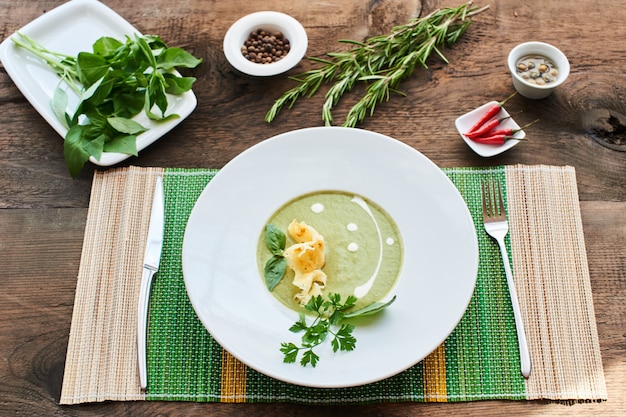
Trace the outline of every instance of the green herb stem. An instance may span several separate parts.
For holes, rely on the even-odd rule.
[[[363,42],[344,40],[339,41],[353,46],[346,52],[332,52],[327,54],[328,59],[308,58],[322,66],[290,78],[300,84],[287,91],[276,100],[264,119],[269,123],[273,121],[283,107],[287,105],[291,108],[299,98],[312,96],[318,91],[322,84],[333,83],[326,93],[321,116],[326,126],[333,123],[332,111],[337,105],[343,95],[353,90],[355,86],[361,82],[367,85],[365,94],[349,111],[343,126],[354,127],[368,115],[372,115],[378,103],[389,100],[391,92],[400,93],[397,89],[400,83],[412,74],[417,66],[427,68],[427,61],[434,51],[444,62],[448,62],[440,49],[457,41],[470,25],[470,17],[486,10],[489,6],[480,8],[472,5],[471,1],[457,7],[438,9],[424,17],[413,19],[408,23],[394,28],[390,34],[372,37]]]
[[[44,61],[51,68],[79,95],[81,91],[81,86],[77,73],[74,69],[76,65],[76,58],[69,55],[64,54],[47,50],[47,49],[33,39],[19,32],[11,40],[18,46],[29,51]]]

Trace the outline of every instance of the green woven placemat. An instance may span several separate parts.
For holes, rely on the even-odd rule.
[[[319,404],[342,404],[387,401],[463,401],[493,399],[525,399],[525,383],[519,371],[519,356],[513,314],[497,244],[482,231],[480,181],[487,177],[495,177],[506,183],[503,166],[488,169],[448,169],[444,170],[463,196],[477,227],[480,253],[479,270],[475,292],[465,315],[459,325],[441,347],[428,358],[400,374],[376,383],[346,389],[318,389],[296,386],[278,381],[239,364],[212,339],[196,316],[185,291],[181,261],[184,230],[195,201],[216,172],[212,170],[166,169],[164,178],[167,222],[161,268],[154,281],[150,310],[148,353],[149,385],[146,398],[152,400],[267,402],[283,401]]]
[[[476,224],[480,248],[480,270],[476,290],[463,320],[448,339],[412,369],[378,383],[347,389],[308,389],[279,382],[249,369],[213,341],[196,318],[185,291],[180,263],[184,226],[199,194],[217,171],[213,170],[127,167],[95,173],[77,283],[60,403],[71,404],[98,401],[159,400],[257,402],[294,402],[316,404],[343,404],[385,401],[464,401],[488,399],[537,399],[563,401],[604,401],[607,395],[595,318],[574,167],[562,166],[516,165],[483,169],[461,168],[443,170],[464,196]],[[505,180],[510,228],[510,252],[517,291],[533,364],[532,377],[523,381],[520,375],[511,308],[497,246],[483,232],[478,192],[480,179],[490,176]],[[153,287],[149,347],[149,392],[141,392],[137,369],[137,305],[155,178],[165,175],[168,210],[162,268]]]

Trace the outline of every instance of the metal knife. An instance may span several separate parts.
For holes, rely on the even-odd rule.
[[[147,334],[148,309],[152,282],[155,273],[158,271],[163,243],[164,227],[164,197],[162,177],[157,177],[153,199],[147,242],[144,257],[143,271],[138,306],[138,322],[137,335],[138,361],[140,382],[142,390],[146,390],[147,386],[146,344]]]

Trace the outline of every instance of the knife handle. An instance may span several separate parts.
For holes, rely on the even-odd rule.
[[[153,277],[156,272],[156,270],[144,266],[139,297],[138,308],[137,346],[138,354],[138,360],[139,374],[141,390],[144,391],[147,389],[147,355],[146,348],[147,332],[148,310],[151,286]]]

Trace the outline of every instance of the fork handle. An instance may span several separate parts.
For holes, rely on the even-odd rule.
[[[521,373],[525,378],[529,378],[531,371],[531,360],[525,332],[520,309],[516,290],[509,261],[508,254],[503,239],[497,239],[500,249],[503,261],[506,276],[510,295],[513,309],[516,328],[520,355],[521,369]]]

